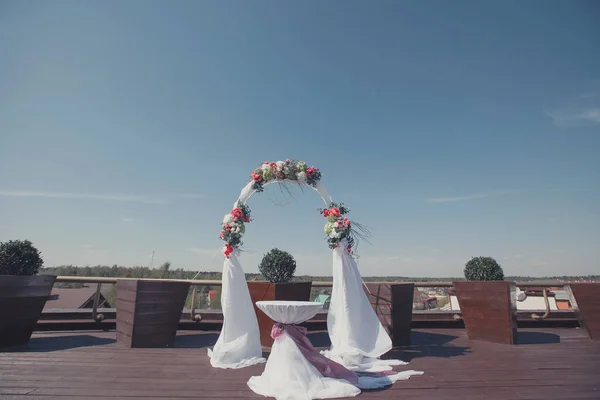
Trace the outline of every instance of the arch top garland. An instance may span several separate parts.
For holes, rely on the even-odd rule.
[[[276,182],[284,184],[288,182],[296,182],[301,185],[308,185],[318,190],[319,183],[322,177],[321,171],[313,166],[309,167],[304,161],[296,161],[288,159],[283,161],[272,162],[266,161],[251,173],[251,179],[249,185],[253,191],[260,192],[264,191],[264,186]],[[353,248],[357,243],[356,237],[366,239],[370,234],[364,226],[353,222],[345,216],[351,211],[344,205],[329,201],[328,208],[318,210],[327,220],[324,230],[330,249],[337,248],[344,243],[346,251],[351,254]],[[243,245],[242,238],[246,230],[245,224],[252,222],[251,211],[248,205],[238,199],[230,213],[226,214],[222,222],[220,237],[225,243],[224,252],[225,257],[229,258],[230,254],[239,249]],[[358,227],[358,231],[353,228]]]

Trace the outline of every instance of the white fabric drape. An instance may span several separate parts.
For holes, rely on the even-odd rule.
[[[300,184],[301,186],[308,187],[316,191],[327,206],[333,201],[325,185],[323,185],[320,181],[316,182],[315,186],[311,186],[306,183],[301,183],[297,181],[283,181],[284,184],[288,183],[291,184]],[[249,182],[242,190],[238,199],[234,205],[234,207],[240,204],[246,204],[250,197],[256,193],[255,188],[253,190],[254,182]],[[283,183],[280,181],[276,181],[274,180],[263,184],[263,187],[266,187],[272,184]]]
[[[380,360],[379,357],[392,349],[392,341],[379,320],[363,289],[363,282],[355,260],[345,249],[345,243],[333,250],[333,285],[327,321],[328,330],[331,341],[331,349],[322,353],[328,357],[354,371],[368,371],[373,372],[391,370],[393,365],[405,365],[406,363],[399,360]]]
[[[414,375],[421,375],[421,372],[411,370],[399,372],[386,376],[359,376],[357,386],[344,379],[336,379],[323,376],[307,359],[297,345],[293,338],[284,329],[279,337],[275,339],[269,358],[264,371],[260,376],[251,377],[247,384],[255,393],[280,400],[305,400],[354,397],[361,393],[361,389],[375,389],[388,386],[398,380],[405,380]],[[305,302],[263,301],[256,304],[272,319],[280,323],[291,324],[300,323],[313,317],[323,305]]]
[[[245,276],[236,255],[232,252],[229,259],[224,260],[221,301],[223,314],[223,326],[219,337],[212,351],[208,349],[211,365],[217,368],[241,368],[267,361],[262,356],[262,350],[260,342],[259,330],[255,312],[251,300]]]
[[[357,396],[362,391],[347,381],[323,377],[311,363],[305,358],[292,338],[284,331],[274,344],[269,355],[269,360],[262,375],[251,377],[247,384],[256,393],[268,397],[273,397],[279,400],[306,400],[351,397]]]

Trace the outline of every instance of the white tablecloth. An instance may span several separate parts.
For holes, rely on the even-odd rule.
[[[274,321],[285,324],[299,324],[313,317],[322,309],[323,303],[295,301],[257,301],[256,306],[268,315]]]

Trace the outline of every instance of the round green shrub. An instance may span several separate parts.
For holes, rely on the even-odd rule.
[[[43,264],[43,260],[38,249],[34,247],[29,240],[14,240],[0,243],[0,275],[36,275]]]
[[[296,268],[296,262],[290,253],[274,248],[265,254],[259,266],[260,273],[268,280],[273,283],[287,283],[293,278]]]
[[[499,281],[504,280],[504,273],[502,268],[496,261],[496,260],[490,257],[474,257],[466,263],[464,271],[465,277],[467,281]]]

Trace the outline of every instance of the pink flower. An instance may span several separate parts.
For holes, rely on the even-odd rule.
[[[254,172],[252,172],[252,179],[256,182],[261,182],[263,178],[261,177],[263,176]]]
[[[229,259],[229,255],[233,252],[233,248],[228,242],[225,246],[225,250],[224,253],[227,259],[228,257]]]
[[[220,238],[224,238],[225,235],[224,232],[221,232],[220,234]]]
[[[312,178],[316,171],[314,167],[310,167],[305,170],[307,171],[305,171],[308,178]]]
[[[277,168],[277,164],[275,162],[271,162],[269,165],[272,169],[276,169]]]
[[[329,210],[331,215],[333,215],[335,217],[340,217],[341,215],[341,213],[339,209],[340,208],[334,207]]]
[[[241,209],[239,208],[235,208],[231,211],[231,215],[236,219],[242,218],[243,217],[243,213]]]
[[[286,159],[285,163],[286,162],[288,164],[292,161],[290,159]]]

